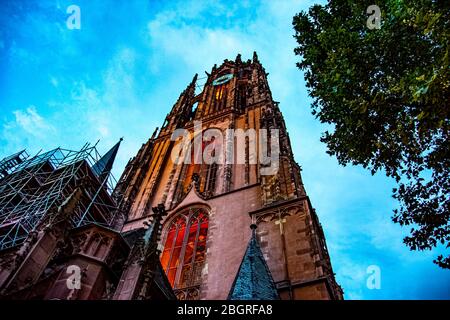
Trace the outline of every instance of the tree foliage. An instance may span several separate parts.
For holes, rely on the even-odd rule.
[[[375,2],[381,8],[381,29],[369,29],[366,22],[370,15],[365,12],[370,3],[357,1],[333,0],[324,6],[314,5],[306,12],[301,12],[294,17],[293,24],[298,45],[294,52],[300,56],[299,68],[304,70],[309,94],[313,98],[312,111],[320,121],[332,125],[333,129],[324,132],[321,141],[327,144],[328,153],[337,157],[340,164],[345,165],[350,163],[370,169],[372,174],[382,169],[399,184],[393,191],[393,197],[399,201],[399,209],[394,211],[392,221],[411,228],[411,232],[403,241],[413,250],[428,250],[440,244],[450,247],[450,143],[449,69],[450,2],[445,0],[387,0]],[[450,255],[445,256],[439,255],[434,262],[444,268],[450,268]]]

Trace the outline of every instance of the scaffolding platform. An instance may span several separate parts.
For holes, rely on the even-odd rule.
[[[23,243],[28,236],[33,231],[61,205],[77,186],[82,184],[83,195],[71,217],[71,222],[75,228],[90,223],[94,223],[114,229],[118,208],[112,194],[116,181],[110,171],[120,142],[102,158],[94,145],[87,143],[78,151],[59,148],[31,157],[23,150],[2,160],[0,164],[0,250],[15,247]]]

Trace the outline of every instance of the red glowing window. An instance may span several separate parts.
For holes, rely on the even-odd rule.
[[[161,256],[161,263],[167,275],[169,281],[174,288],[183,288],[200,285],[201,280],[201,273],[204,265],[206,252],[206,242],[208,226],[208,215],[205,209],[199,208],[191,208],[177,216],[170,224],[166,237],[164,249]]]

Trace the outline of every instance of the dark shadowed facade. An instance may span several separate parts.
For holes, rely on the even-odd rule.
[[[113,192],[109,187],[110,171],[120,143],[102,157],[92,158],[87,150],[75,153],[66,161],[53,161],[51,156],[29,159],[20,153],[4,159],[0,165],[0,293],[3,299],[260,299],[343,299],[342,291],[335,280],[322,228],[303,186],[299,166],[295,161],[282,114],[269,89],[266,73],[255,52],[252,60],[242,61],[239,54],[234,61],[227,60],[200,79],[196,76],[182,93],[165,120],[127,165]],[[194,147],[187,149],[180,148],[181,140],[172,138],[177,129],[184,129]],[[274,138],[279,143],[276,171],[266,174],[271,164],[263,161],[264,155],[275,155]],[[81,269],[81,285],[76,289],[69,285],[72,275],[68,270],[72,265]],[[243,161],[195,161],[207,153],[213,158],[222,153]],[[258,133],[264,128],[270,137],[265,142]],[[226,141],[217,137],[230,137],[230,132],[240,132]],[[256,135],[249,133],[254,128]]]

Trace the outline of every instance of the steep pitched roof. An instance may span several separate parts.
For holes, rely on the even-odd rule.
[[[228,297],[229,300],[276,300],[280,299],[273,279],[257,240],[256,237],[256,225],[252,224],[252,236],[249,243]]]
[[[99,178],[102,182],[105,178],[107,178],[111,170],[115,160],[122,138],[121,138],[118,143],[117,143],[102,157],[91,167],[94,172]]]

